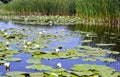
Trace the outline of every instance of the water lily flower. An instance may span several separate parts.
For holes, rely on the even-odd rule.
[[[61,63],[57,63],[56,68],[61,68],[62,66],[62,64]]]
[[[22,46],[25,48],[23,49],[27,49],[27,45]]]
[[[33,43],[32,42],[28,42],[25,44],[29,45]]]
[[[8,35],[8,33],[4,33],[4,35]]]
[[[4,63],[4,64],[6,71],[10,71],[10,64],[11,63],[8,62]]]
[[[11,48],[7,47],[6,49],[9,50]]]
[[[8,42],[6,42],[6,44],[8,47],[10,43]]]
[[[88,37],[89,37],[89,34],[85,35]]]
[[[35,47],[36,48],[40,48],[40,45],[36,44]]]
[[[40,36],[42,33],[43,32],[39,32]]]
[[[51,21],[49,21],[49,25],[52,25],[53,22]]]
[[[56,48],[55,52],[59,53],[62,48],[63,47],[60,47]]]
[[[11,43],[7,42],[6,42],[7,45]]]
[[[24,44],[28,41],[24,40],[24,42],[23,40]]]

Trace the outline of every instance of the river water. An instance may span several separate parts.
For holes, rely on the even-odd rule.
[[[64,25],[56,26],[42,26],[22,25],[14,24],[11,22],[2,22],[1,20],[0,25],[0,29],[4,29],[17,28],[34,28],[35,30],[38,29],[44,29],[46,32],[55,34],[57,30],[58,31],[63,31],[64,34],[73,35],[75,36],[68,38],[64,39],[70,42],[52,42],[49,46],[53,47],[57,47],[58,45],[63,46],[63,47],[62,51],[67,49],[71,49],[78,45],[80,46],[85,45],[89,46],[96,47],[95,44],[98,43],[112,43],[116,45],[112,46],[102,47],[101,48],[115,51],[120,52],[120,33],[119,26],[112,26],[108,25],[103,26],[97,25],[78,25],[62,26]],[[98,60],[94,62],[87,62],[80,59],[67,60],[65,59],[55,59],[49,60],[43,59],[42,64],[48,65],[54,67],[56,67],[56,65],[58,62],[62,63],[63,68],[68,69],[72,68],[74,64],[92,64],[105,65],[113,68],[117,71],[120,71],[120,56],[119,54],[113,55],[114,54],[109,54],[105,56],[108,57],[110,57],[115,59],[118,61],[114,62],[103,62]],[[26,63],[26,59],[27,61],[31,56],[30,54],[20,53],[15,55],[12,57],[17,57],[23,59],[19,62],[10,62],[11,64],[11,71],[16,71],[33,72],[40,72],[36,70],[29,70],[24,67],[28,65],[30,65]],[[92,43],[86,43],[80,42],[86,37],[79,37],[77,33],[78,31],[91,32],[93,32],[97,34],[97,37],[95,38],[90,38],[88,39],[92,39]],[[1,71],[2,75],[5,75],[6,71],[5,72],[5,68],[2,64],[0,67],[0,73]],[[47,51],[49,49],[43,49]]]

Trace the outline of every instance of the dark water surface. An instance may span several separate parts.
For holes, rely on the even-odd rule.
[[[86,45],[94,47],[96,47],[95,44],[98,43],[112,43],[117,44],[114,46],[100,47],[104,49],[113,50],[119,52],[120,52],[120,33],[119,26],[107,26],[91,25],[81,25],[65,26],[61,26],[63,25],[57,26],[38,26],[24,25],[20,25],[14,24],[10,22],[4,23],[6,22],[0,22],[0,29],[18,28],[34,28],[35,30],[38,29],[44,29],[46,32],[56,34],[56,31],[63,31],[63,34],[73,35],[73,37],[68,38],[64,39],[70,42],[59,42],[53,41],[49,46],[54,48],[58,46],[63,46],[63,47],[62,51],[67,49],[71,49],[75,47],[75,46]],[[57,59],[49,60],[43,59],[42,63],[46,65],[47,65],[51,66],[55,68],[57,63],[61,62],[60,63],[62,64],[63,68],[70,69],[75,64],[92,64],[105,65],[113,68],[117,71],[120,71],[120,56],[119,54],[115,55],[111,54],[107,54],[106,57],[110,57],[115,59],[118,61],[114,62],[103,62],[98,60],[94,62],[88,62],[84,61],[81,59],[68,60],[64,59]],[[27,62],[25,61],[32,57],[31,56],[30,54],[20,53],[15,55],[12,57],[17,57],[23,59],[19,62],[10,62],[11,66],[11,71],[17,71],[34,72],[38,72],[40,71],[33,70],[29,70],[24,67],[30,64],[25,63]],[[79,37],[77,33],[78,31],[93,32],[97,34],[99,36],[95,38],[90,37],[92,38]],[[91,43],[83,43],[80,41],[84,39],[92,39],[93,42]],[[2,64],[0,67],[0,72],[3,74],[1,75],[5,75],[5,68]],[[48,49],[42,49],[45,50],[50,50]],[[60,34],[62,33],[57,33]],[[54,40],[53,38],[52,40]]]

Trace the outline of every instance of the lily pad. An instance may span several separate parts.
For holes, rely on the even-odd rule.
[[[74,65],[74,67],[72,68],[72,70],[77,71],[77,74],[80,75],[80,73],[79,72],[84,72],[87,71],[87,72],[93,72],[89,74],[96,74],[96,73],[99,74],[100,76],[102,76],[102,77],[109,77],[109,76],[112,76],[113,73],[116,71],[112,68],[105,66],[104,65],[102,66],[102,65],[93,65],[93,64],[76,64],[76,65]],[[82,73],[85,74],[85,73]],[[103,70],[105,70],[103,71]],[[93,71],[94,71],[94,72]],[[87,74],[87,73],[86,74]]]
[[[3,64],[7,62],[3,60],[0,60],[0,64]]]
[[[32,64],[40,64],[41,62],[41,60],[37,58],[30,58],[32,59],[28,59],[27,62],[27,63]]]
[[[117,44],[111,44],[113,43],[109,44],[104,44],[100,43],[102,44],[95,44],[98,46],[113,46]]]
[[[74,74],[80,77],[81,76],[89,76],[95,74],[93,72],[89,71],[84,71],[80,72],[75,72],[71,73]]]
[[[21,61],[21,59],[19,58],[9,58],[11,57],[3,59],[6,61],[13,61],[18,62],[16,61]]]
[[[16,77],[27,77],[23,74],[29,74],[26,72],[14,71],[10,71],[12,72],[7,72],[6,74],[7,76]]]
[[[33,64],[35,65],[26,66],[27,69],[38,70],[49,70],[54,69],[52,67],[40,64]]]
[[[115,51],[109,51],[106,53],[111,54],[120,54],[119,52]]]
[[[44,77],[44,74],[41,72],[37,72],[35,73],[30,73],[29,76],[32,77]]]
[[[99,61],[110,62],[115,62],[117,60],[110,58],[101,58],[103,57],[97,59],[101,60]]]
[[[59,76],[55,73],[51,73],[48,77],[57,77]]]

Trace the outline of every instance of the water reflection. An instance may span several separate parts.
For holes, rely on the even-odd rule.
[[[105,44],[109,43],[113,43],[117,45],[110,47],[111,50],[115,50],[120,52],[120,47],[119,49],[120,45],[120,32],[119,25],[87,25],[79,24],[81,25],[68,26],[67,28],[70,30],[75,31],[79,31],[92,32],[97,34],[97,38],[91,38],[94,42],[95,43],[107,43]],[[87,45],[89,44],[84,44]]]

